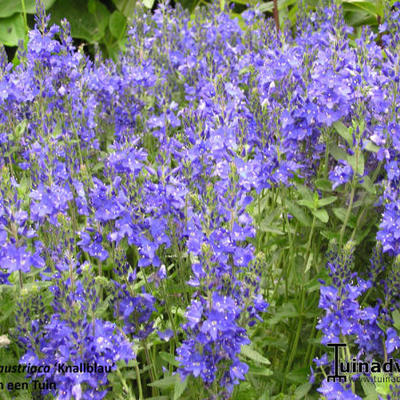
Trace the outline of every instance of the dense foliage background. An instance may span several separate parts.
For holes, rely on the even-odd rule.
[[[60,0],[39,5],[35,17],[32,2],[3,2],[9,18],[22,24],[10,45],[24,39],[11,62],[2,50],[0,62],[0,363],[0,397],[6,399],[303,399],[397,399],[400,395],[399,373],[346,373],[347,383],[330,382],[326,379],[333,367],[330,343],[346,343],[340,359],[365,363],[399,361],[400,299],[400,156],[399,82],[400,78],[400,4],[388,2],[303,3],[280,1],[274,14],[271,2],[247,7],[238,3],[178,4],[76,2],[76,8],[62,10]],[[69,12],[74,18],[51,24]],[[89,22],[82,23],[84,13],[90,13]],[[91,371],[74,370],[89,364]],[[25,364],[25,372],[11,369]]]
[[[137,0],[72,0],[67,2],[62,0],[44,0],[43,5],[52,17],[50,22],[59,24],[64,17],[70,22],[72,36],[78,44],[81,43],[88,47],[88,52],[93,55],[95,51],[93,45],[99,46],[105,56],[112,57],[115,61],[120,51],[124,49],[126,38],[126,28],[133,15]],[[13,57],[15,53],[15,47],[26,38],[27,31],[34,26],[35,0],[0,0],[0,42],[7,46],[9,57]],[[274,15],[274,2],[277,10],[276,16],[282,29],[288,22],[292,27],[296,25],[300,10],[315,10],[325,3],[321,0],[279,0],[263,2],[254,0],[238,0],[232,1],[220,0],[220,5],[223,9],[226,5],[235,6],[233,15],[241,20],[240,14],[249,6],[254,6],[268,17]],[[354,38],[361,34],[360,26],[368,25],[376,29],[384,17],[384,10],[394,4],[394,0],[337,0],[336,4],[341,4],[346,23],[356,28]],[[180,4],[194,15],[195,7],[207,5],[208,0],[177,0],[172,2],[172,6]],[[145,7],[154,11],[158,4],[157,0],[144,0],[142,3]]]

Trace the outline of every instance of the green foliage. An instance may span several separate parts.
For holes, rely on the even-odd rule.
[[[7,46],[17,46],[19,41],[24,39],[25,31],[24,21],[21,13],[17,13],[9,17],[1,18],[0,23],[0,42]]]
[[[68,1],[60,0],[46,0],[42,2],[45,9],[51,16],[51,23],[60,24],[61,20],[65,18],[70,22],[72,37],[89,45],[99,44],[105,57],[110,57],[115,60],[124,48],[126,33],[128,22],[134,11],[136,2],[132,0],[113,0],[110,10],[102,0],[72,0]],[[27,30],[33,27],[33,17],[29,15],[36,12],[35,0],[0,0],[0,43],[6,46],[13,47],[18,46],[20,41],[26,41]],[[144,4],[149,8],[153,7],[154,0]]]
[[[5,18],[10,17],[17,13],[23,13],[24,9],[22,0],[0,0],[0,18]],[[25,0],[25,9],[26,13],[30,14],[34,14],[36,11],[36,0]],[[46,10],[54,4],[56,0],[42,0],[44,6],[45,6]]]
[[[99,44],[104,56],[113,58],[115,60],[124,46],[126,30],[128,22],[129,13],[133,13],[133,2],[129,1],[116,1],[115,8],[112,12],[99,0],[90,0],[86,1],[76,0],[72,0],[68,2],[57,0],[55,4],[49,10],[51,17],[51,22],[59,24],[63,18],[67,18],[71,26],[71,33],[74,38],[82,40],[90,45]]]
[[[51,22],[59,24],[64,17],[71,23],[71,32],[73,37],[90,45],[96,44],[100,46],[104,56],[113,58],[115,60],[124,48],[127,27],[136,7],[137,1],[133,0],[113,0],[109,2],[102,0],[46,0],[42,3],[51,15]],[[0,0],[0,42],[6,46],[17,46],[20,40],[26,40],[27,27],[25,22],[27,14],[35,14],[35,0]],[[355,28],[354,38],[359,36],[361,27],[368,24],[377,31],[378,24],[384,21],[385,13],[389,12],[394,0],[387,1],[379,0],[335,0],[338,4],[342,5],[345,19],[347,23]],[[286,24],[295,28],[300,13],[311,11],[324,4],[324,0],[277,0],[277,12],[280,26],[283,30]],[[241,21],[240,12],[250,6],[257,6],[259,10],[267,15],[272,16],[274,11],[274,0],[264,2],[259,0],[219,0],[221,10],[233,3],[238,10],[232,15]],[[193,12],[196,7],[211,2],[206,0],[177,0],[183,7]],[[151,9],[156,5],[156,0],[140,0],[145,8]],[[31,28],[33,25],[33,19],[29,18]]]
[[[67,18],[71,26],[71,33],[74,38],[82,39],[92,44],[100,41],[104,37],[110,15],[107,7],[98,0],[90,0],[86,3],[79,0],[71,0],[67,2],[63,1],[57,1],[49,11],[51,15],[51,23],[58,23],[62,18]]]

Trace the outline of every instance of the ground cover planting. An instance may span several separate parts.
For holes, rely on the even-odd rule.
[[[0,66],[0,399],[249,399],[400,399],[399,337],[400,239],[399,161],[400,143],[399,90],[400,46],[400,3],[388,11],[376,34],[366,27],[357,40],[343,20],[341,8],[332,4],[313,13],[299,14],[297,27],[276,32],[274,22],[251,8],[237,17],[221,4],[198,8],[193,15],[163,3],[152,13],[138,6],[134,13],[125,53],[115,62],[98,55],[92,60],[72,44],[68,21],[53,26],[40,6],[26,46],[20,48],[15,65],[9,64],[3,51]]]

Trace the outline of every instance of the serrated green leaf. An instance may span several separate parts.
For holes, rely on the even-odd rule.
[[[377,153],[379,150],[381,148],[370,141],[366,141],[364,148],[369,151],[372,152]]]
[[[271,233],[279,235],[283,235],[285,234],[282,230],[278,228],[267,224],[266,221],[261,221],[259,229],[263,232]]]
[[[177,400],[181,398],[181,396],[184,392],[187,386],[189,380],[188,376],[183,382],[181,379],[179,375],[176,376],[178,377],[175,384],[174,391],[173,400]]]
[[[317,189],[324,191],[332,191],[332,182],[328,179],[320,178],[315,181],[315,185]]]
[[[305,185],[298,183],[296,184],[296,188],[301,195],[302,199],[313,201],[314,197],[314,195],[311,189]]]
[[[310,227],[312,223],[312,219],[306,213],[303,209],[293,202],[287,199],[286,198],[285,203],[289,213],[300,222],[303,226]]]
[[[375,386],[372,382],[364,381],[366,380],[361,380],[361,384],[365,394],[366,395],[368,400],[377,400],[378,398],[378,397]]]
[[[313,200],[300,199],[302,200],[298,200],[297,203],[298,204],[302,206],[304,206],[311,210],[315,209],[315,204]]]
[[[159,355],[161,359],[174,366],[177,367],[180,365],[178,361],[175,359],[174,355],[171,354],[166,352],[161,351],[160,353],[159,351]]]
[[[327,223],[329,220],[329,216],[326,210],[324,209],[314,209],[316,210],[312,210],[312,214],[317,218],[324,223]]]
[[[374,380],[376,389],[376,392],[381,395],[385,396],[389,395],[391,391],[390,388],[391,383],[389,379],[388,383],[385,378],[386,374],[382,372],[380,373],[373,373],[371,374]]]
[[[290,372],[286,375],[288,381],[293,382],[297,384],[300,384],[305,383],[303,382],[307,380],[307,377],[309,373],[309,368],[305,367],[303,368],[299,368]]]
[[[313,385],[307,382],[297,387],[294,393],[295,400],[300,400],[304,398],[308,393]]]
[[[165,378],[158,380],[148,384],[148,386],[160,388],[158,389],[171,389],[175,387],[177,379],[179,379],[177,374],[172,376],[169,376]]]
[[[351,148],[353,142],[353,138],[351,133],[350,133],[348,128],[340,121],[337,121],[333,123],[333,125],[336,131],[348,144]]]
[[[329,147],[329,151],[330,153],[337,161],[342,160],[346,160],[348,155],[346,151],[342,148],[339,147],[335,145],[330,145]]]
[[[323,207],[327,205],[331,204],[337,200],[337,197],[335,196],[332,196],[324,198],[318,200],[317,207]]]
[[[256,375],[261,376],[270,376],[274,373],[273,372],[271,369],[264,367],[260,367],[252,365],[249,366],[248,374]]]
[[[270,365],[270,361],[258,352],[249,346],[245,345],[241,347],[241,354],[250,359],[259,363],[267,365]]]

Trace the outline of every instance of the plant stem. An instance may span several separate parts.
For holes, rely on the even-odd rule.
[[[349,206],[348,206],[343,225],[340,232],[340,239],[339,243],[340,247],[341,247],[343,243],[343,239],[345,231],[350,215],[353,205],[355,193],[355,182],[352,182],[352,190],[351,190]]]
[[[273,13],[275,24],[277,36],[278,36],[279,32],[280,32],[279,15],[277,0],[273,0],[274,5],[273,8]]]
[[[135,364],[136,376],[136,378],[138,386],[139,396],[139,400],[143,400],[144,399],[143,394],[141,381],[140,372],[137,361]]]
[[[22,274],[21,270],[17,271],[19,272],[19,282],[20,288],[22,291],[23,287],[23,283]]]

